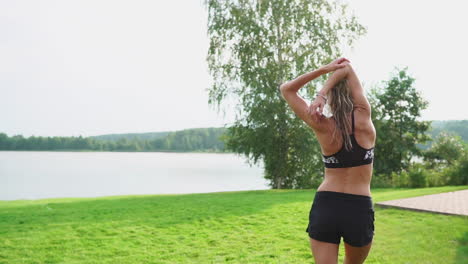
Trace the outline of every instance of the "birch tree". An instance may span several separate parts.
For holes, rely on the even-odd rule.
[[[301,74],[315,69],[340,55],[342,45],[352,45],[357,38],[367,31],[349,11],[348,7],[340,2],[329,2],[325,0],[204,0],[208,11],[208,25],[209,47],[207,59],[211,79],[208,103],[219,111],[235,111],[235,122],[228,128],[225,143],[227,148],[237,153],[245,155],[250,164],[263,161],[265,178],[269,179],[272,188],[311,188],[319,183],[323,174],[320,148],[311,129],[289,109],[279,90],[280,84]],[[323,77],[301,88],[302,96],[310,100]],[[235,106],[227,106],[227,102],[234,102]]]

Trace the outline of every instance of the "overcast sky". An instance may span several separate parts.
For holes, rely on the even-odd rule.
[[[208,72],[205,60],[208,46],[206,31],[207,15],[201,0],[169,1],[65,1],[10,1],[2,0],[0,6],[0,131],[10,135],[21,134],[25,136],[86,136],[113,133],[168,131],[199,127],[220,127],[233,121],[234,111],[223,116],[207,105]],[[383,80],[387,80],[395,66],[408,66],[411,74],[417,79],[415,85],[429,102],[429,108],[423,112],[423,120],[467,119],[468,82],[465,78],[468,64],[466,28],[468,21],[466,1],[412,1],[395,0],[375,1],[353,0],[350,6],[369,32],[352,49],[348,49],[342,54],[350,59],[365,87]]]

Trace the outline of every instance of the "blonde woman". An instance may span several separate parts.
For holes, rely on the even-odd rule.
[[[281,94],[295,113],[299,117],[313,130],[320,144],[325,168],[324,180],[317,189],[309,214],[309,223],[306,230],[309,236],[311,249],[316,264],[324,264],[337,263],[339,246],[342,236],[344,241],[345,251],[345,264],[354,264],[363,263],[370,250],[374,233],[374,209],[370,189],[373,166],[374,148],[376,133],[374,126],[371,120],[371,108],[360,82],[349,61],[344,58],[340,58],[316,70],[302,75],[293,80],[286,82],[280,86]],[[333,72],[329,77],[310,106],[297,93],[300,88],[310,81],[328,72]],[[323,110],[327,103],[330,108],[332,117],[324,117]]]

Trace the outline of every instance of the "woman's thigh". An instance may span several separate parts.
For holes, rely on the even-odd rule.
[[[372,245],[372,240],[369,244],[361,247],[356,247],[352,246],[345,242],[344,241],[345,249],[345,259],[344,264],[362,264],[367,257],[369,253],[370,249]]]
[[[311,238],[309,237],[311,249],[315,262],[315,264],[335,264],[338,262],[338,258],[339,244],[332,243],[319,241]]]

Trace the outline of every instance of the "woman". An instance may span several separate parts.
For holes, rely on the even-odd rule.
[[[283,97],[295,113],[311,127],[315,134],[321,147],[325,169],[324,181],[320,184],[315,195],[309,215],[309,223],[306,230],[309,235],[312,253],[317,264],[328,263],[337,263],[339,244],[342,236],[345,247],[345,264],[363,263],[369,253],[374,233],[374,211],[370,188],[370,183],[372,175],[374,150],[376,135],[375,129],[371,120],[371,108],[358,78],[347,59],[340,58],[314,71],[302,75],[281,85],[280,90]],[[308,82],[320,76],[333,71],[309,107],[304,99],[296,92]],[[327,118],[322,114],[325,104],[329,104],[333,117]]]

